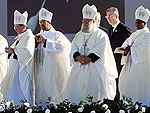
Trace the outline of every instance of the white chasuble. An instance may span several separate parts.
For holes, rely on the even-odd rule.
[[[11,47],[14,48],[14,51],[17,57],[17,59],[14,59],[14,54],[11,54],[10,58],[9,59],[9,66],[8,71],[1,85],[1,91],[3,94],[3,96],[4,100],[8,101],[13,100],[15,104],[19,105],[21,104],[20,101],[22,100],[26,101],[31,104],[33,104],[32,96],[32,72],[32,68],[30,64],[31,64],[34,53],[34,44],[35,46],[34,36],[31,30],[29,29],[24,32],[25,33],[20,34],[16,37],[16,41],[13,43]]]
[[[7,57],[9,55],[5,52],[5,48],[8,47],[8,43],[6,39],[1,35],[0,36],[0,83],[1,83],[5,76],[7,72],[8,66],[9,65]],[[0,101],[4,100],[2,99],[2,95],[0,93]]]
[[[150,44],[150,32],[148,28],[146,26],[146,28],[139,30],[138,30],[131,35],[124,43],[123,46],[131,45],[131,55],[122,57],[122,64],[124,64],[123,69],[122,69],[119,81],[119,88],[121,95],[122,98],[124,94],[125,97],[131,98],[133,101],[134,102],[138,101],[147,104],[148,106],[148,103],[145,103],[148,100],[150,100],[150,87],[149,89],[150,83]],[[131,58],[130,62],[130,66],[128,60],[129,56]],[[149,104],[150,106],[150,103]]]
[[[47,39],[45,47],[41,46],[36,50],[42,49],[43,53],[42,52],[43,60],[41,64],[38,62],[36,65],[36,71],[40,70],[39,73],[36,74],[36,101],[44,103],[47,102],[49,97],[52,97],[52,100],[56,103],[60,102],[61,101],[63,97],[61,95],[63,89],[64,89],[67,78],[70,71],[70,64],[69,55],[71,47],[71,43],[70,42],[61,32],[57,31],[53,28],[52,28],[48,31],[46,31],[42,32],[43,37],[44,37]],[[39,57],[35,57],[38,58],[40,58]],[[37,55],[39,56],[39,54]]]
[[[93,101],[103,100],[101,99],[105,98],[114,99],[114,98],[116,94],[116,84],[115,79],[116,79],[118,75],[114,58],[110,45],[109,39],[107,34],[101,30],[99,29],[95,29],[90,33],[85,33],[81,32],[81,31],[77,33],[72,43],[72,47],[70,55],[71,63],[73,66],[67,82],[67,84],[64,93],[65,98],[72,102],[78,103],[81,100],[85,100],[89,93],[93,97]],[[89,53],[93,53],[98,56],[100,57],[97,61],[93,63],[91,61],[90,63],[86,65],[82,65],[82,64],[78,62],[74,62],[73,55],[75,52],[79,52],[81,55],[83,51],[82,49],[84,44],[86,40],[87,41],[86,46],[87,46],[85,51],[87,56]]]

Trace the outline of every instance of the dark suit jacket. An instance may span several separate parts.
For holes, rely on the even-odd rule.
[[[131,30],[124,24],[120,22],[117,26],[115,30],[114,31],[110,37],[110,28],[108,31],[108,35],[110,39],[111,46],[114,53],[115,48],[117,47],[121,47],[123,43],[131,34]],[[121,69],[122,67],[120,63],[121,63],[121,56],[123,55],[119,54],[114,54],[115,59],[117,67],[118,72],[120,75]]]

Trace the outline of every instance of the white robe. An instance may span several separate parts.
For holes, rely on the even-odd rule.
[[[22,99],[30,103],[31,104],[33,104],[32,99],[32,79],[31,74],[33,73],[30,73],[32,68],[28,65],[31,64],[33,55],[34,55],[34,44],[35,46],[34,36],[31,30],[29,29],[24,32],[25,33],[20,34],[16,37],[16,41],[13,43],[11,47],[15,49],[14,50],[16,54],[18,59],[15,59],[13,58],[14,54],[11,55],[9,61],[10,65],[9,66],[8,71],[3,81],[2,80],[1,89],[2,94],[3,92],[3,97],[5,101],[8,101],[13,100],[15,104],[20,105],[20,100],[22,100]],[[19,41],[19,42],[16,46],[16,42]]]
[[[7,55],[9,55],[5,52],[5,48],[8,47],[8,43],[6,39],[1,35],[0,36],[0,83],[1,83],[5,76],[7,71],[8,66],[8,62]],[[2,101],[2,96],[0,96],[0,101]]]
[[[123,68],[120,75],[119,84],[119,88],[121,96],[121,98],[124,96],[132,99],[133,103],[134,102],[138,101],[144,103],[147,101],[147,98],[150,102],[150,32],[148,28],[146,26],[146,28],[139,30],[138,30],[131,35],[124,43],[123,45],[124,47],[128,45],[132,46],[131,47],[130,63],[127,62],[127,56],[123,56],[122,59],[122,64],[124,64]],[[149,104],[150,106],[150,103]]]
[[[118,76],[118,74],[114,58],[110,44],[108,36],[105,32],[95,27],[93,31],[90,33],[85,33],[81,32],[81,31],[77,33],[72,43],[72,47],[70,55],[73,66],[68,79],[66,87],[64,93],[64,97],[70,101],[73,102],[77,103],[81,100],[85,100],[89,93],[93,97],[93,101],[103,100],[101,99],[105,98],[114,99],[114,98],[116,94],[116,84],[115,80]],[[85,41],[86,40],[88,40],[87,47],[89,48],[89,52],[87,53],[93,53],[100,57],[95,63],[90,62],[90,63],[86,65],[82,65],[78,62],[74,62],[73,55],[76,52],[80,52],[81,55],[81,48]]]
[[[41,102],[43,103],[48,101],[48,97],[52,97],[52,100],[56,103],[60,102],[62,98],[61,96],[62,90],[63,90],[65,86],[66,80],[70,71],[70,66],[69,53],[71,48],[71,44],[70,42],[61,32],[57,31],[52,27],[49,31],[45,31],[42,33],[41,33],[47,40],[45,49],[43,46],[40,46],[36,51],[36,65],[35,71],[36,85],[36,103]],[[37,59],[39,59],[39,53],[41,58],[42,59],[38,60]]]

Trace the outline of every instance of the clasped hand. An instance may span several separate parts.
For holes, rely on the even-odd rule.
[[[77,59],[82,65],[88,65],[86,64],[90,63],[91,60],[92,59],[87,56],[77,56],[76,60]]]
[[[5,48],[5,52],[10,53],[14,53],[14,49],[12,48]]]
[[[46,38],[44,38],[40,33],[40,35],[36,35],[35,38],[35,42],[40,42],[38,43],[43,42],[43,44],[46,40]]]
[[[130,47],[129,45],[125,48],[121,48],[120,50],[125,51],[123,52],[128,53],[130,50],[131,45]]]

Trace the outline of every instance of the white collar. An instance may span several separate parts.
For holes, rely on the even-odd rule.
[[[131,35],[129,39],[129,45],[132,45],[136,39],[136,38],[142,34],[143,34],[148,31],[149,31],[148,27],[145,27],[145,28],[137,30],[133,33]]]
[[[30,32],[30,29],[27,29],[27,30],[20,34],[18,34],[18,37],[17,35],[15,39],[20,40],[23,36],[29,32]]]
[[[118,21],[115,25],[111,26],[113,27],[113,33],[114,31],[120,22],[120,20],[118,20]]]
[[[136,30],[136,33],[143,33],[145,31],[149,31],[148,27],[147,26],[142,29]]]
[[[44,31],[42,34],[45,38],[51,40],[55,40],[56,36],[56,31],[51,25],[51,29],[48,31]]]

